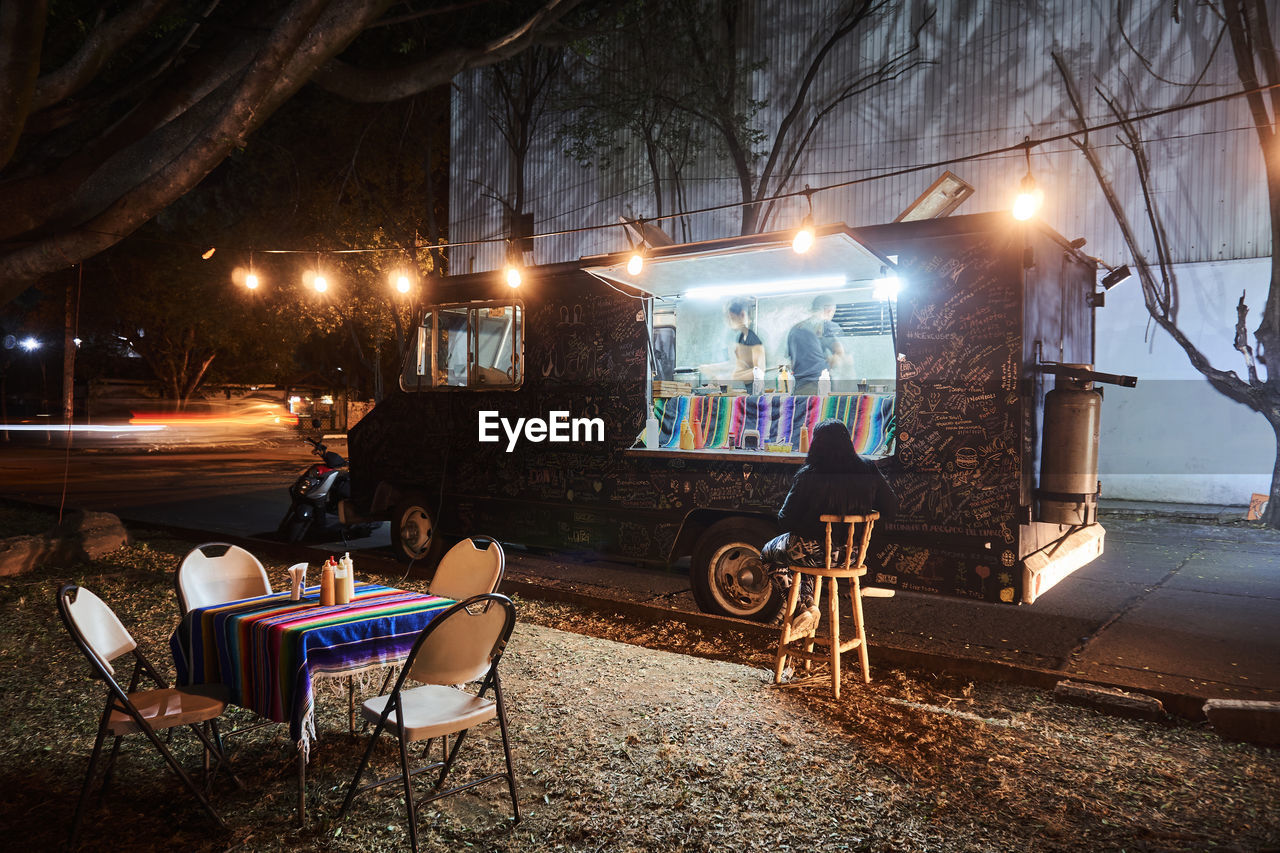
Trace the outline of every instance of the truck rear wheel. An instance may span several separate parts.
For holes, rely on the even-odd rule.
[[[434,564],[440,553],[442,538],[436,529],[435,522],[424,498],[420,495],[409,494],[397,504],[392,515],[391,543],[397,558],[403,562],[423,562],[429,566]]]
[[[776,532],[771,524],[762,520],[740,517],[721,520],[708,528],[699,539],[693,552],[690,571],[695,600],[703,611],[761,622],[772,621],[783,605],[783,596],[774,587],[760,558],[761,548]]]

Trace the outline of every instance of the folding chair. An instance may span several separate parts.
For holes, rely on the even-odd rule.
[[[496,592],[504,574],[505,558],[501,545],[495,540],[488,537],[472,537],[460,541],[449,550],[439,562],[428,588],[428,593],[460,601],[481,594]]]
[[[488,593],[459,602],[434,619],[425,629],[414,646],[391,693],[369,699],[362,705],[365,718],[377,725],[349,787],[339,818],[345,815],[357,794],[395,781],[402,781],[412,847],[418,849],[416,807],[499,778],[507,781],[516,823],[520,818],[502,689],[497,668],[515,623],[514,604],[503,595]],[[506,769],[441,791],[469,728],[496,717],[502,738]],[[394,731],[399,744],[400,774],[359,787],[377,740],[385,727]],[[446,760],[409,769],[407,743],[458,733]],[[411,784],[414,774],[441,768],[430,795],[415,803]],[[475,695],[457,686],[484,679]],[[423,686],[405,688],[408,678]],[[492,686],[493,699],[484,696]]]
[[[107,735],[114,737],[99,796],[104,794],[110,781],[122,735],[139,732],[145,735],[217,824],[225,829],[226,825],[200,789],[155,732],[184,725],[189,726],[203,742],[206,762],[211,754],[216,759],[208,780],[226,760],[216,726],[216,720],[226,708],[225,692],[221,685],[203,685],[184,688],[170,688],[143,655],[134,640],[110,608],[90,591],[67,583],[58,591],[57,602],[60,615],[70,635],[89,661],[94,677],[107,682],[108,693],[92,753],[73,821],[69,842],[71,849],[75,846],[84,809],[90,793],[95,770]],[[119,685],[112,662],[130,651],[136,659],[127,690]],[[140,679],[144,673],[158,685],[158,689],[138,690]],[[199,723],[211,723],[212,740],[203,730]],[[240,782],[232,772],[231,778],[239,788]]]
[[[500,543],[490,537],[478,536],[464,539],[453,546],[440,560],[428,588],[428,593],[458,601],[486,593],[496,593],[503,577],[505,564],[505,555]],[[396,672],[393,667],[388,672],[378,693],[386,693]]]
[[[189,610],[272,593],[272,588],[264,567],[256,557],[244,548],[226,543],[211,542],[199,545],[187,554],[180,565],[174,579],[180,616],[184,616]]]

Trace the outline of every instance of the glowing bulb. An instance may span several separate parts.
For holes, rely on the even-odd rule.
[[[207,260],[212,258],[216,251],[216,247],[211,247],[201,254],[202,259]]]
[[[1043,203],[1043,191],[1037,187],[1033,178],[1028,174],[1022,180],[1019,193],[1015,199],[1012,209],[1012,215],[1015,220],[1025,221],[1034,216]]]
[[[511,289],[520,288],[522,281],[521,273],[518,267],[511,265],[506,268],[504,274],[506,283]]]
[[[793,249],[796,253],[801,254],[806,253],[813,245],[815,237],[811,218],[807,214],[793,239]]]
[[[41,341],[33,337],[29,336],[21,341],[20,344],[25,351],[31,352],[37,349],[41,346]]]
[[[403,294],[408,293],[410,289],[410,281],[408,277],[404,275],[402,275],[397,278],[396,289]]]
[[[327,291],[327,281],[322,275],[316,275],[313,280],[313,286],[316,291],[320,293],[323,293]]]
[[[249,273],[245,279],[245,286],[250,290],[255,290],[259,285],[259,278],[253,273]]]
[[[636,276],[640,274],[643,269],[644,261],[643,255],[639,252],[635,252],[630,257],[627,263],[626,269],[629,275]]]
[[[873,295],[877,300],[884,301],[896,301],[901,288],[901,281],[895,276],[887,275],[873,281]]]

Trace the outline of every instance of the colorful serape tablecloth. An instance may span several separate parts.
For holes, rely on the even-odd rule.
[[[455,602],[449,599],[372,584],[358,583],[350,605],[320,606],[318,586],[308,588],[300,601],[290,600],[288,591],[190,610],[170,639],[180,684],[221,683],[228,689],[232,703],[248,708],[273,721],[290,723],[291,738],[305,750],[315,735],[313,678],[320,675],[345,674],[404,661],[424,627]]]
[[[881,455],[890,452],[893,439],[894,396],[890,394],[852,394],[820,396],[763,395],[711,396],[683,396],[654,399],[654,416],[660,424],[659,447],[679,448],[681,423],[688,421],[693,431],[695,448],[718,449],[741,445],[741,435],[745,429],[758,429],[761,447],[770,443],[791,444],[798,449],[800,428],[807,425],[810,431],[821,421],[833,418],[843,421],[850,430],[855,450],[861,455]]]

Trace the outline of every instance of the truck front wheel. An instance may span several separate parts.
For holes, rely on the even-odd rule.
[[[698,540],[693,552],[690,571],[695,600],[703,611],[761,622],[768,622],[776,616],[783,604],[783,595],[774,588],[760,556],[762,546],[776,533],[772,525],[762,520],[741,517],[721,520],[707,529]]]
[[[397,504],[392,515],[391,543],[397,558],[403,562],[425,562],[430,564],[439,553],[441,540],[426,501],[421,495],[409,494]]]

